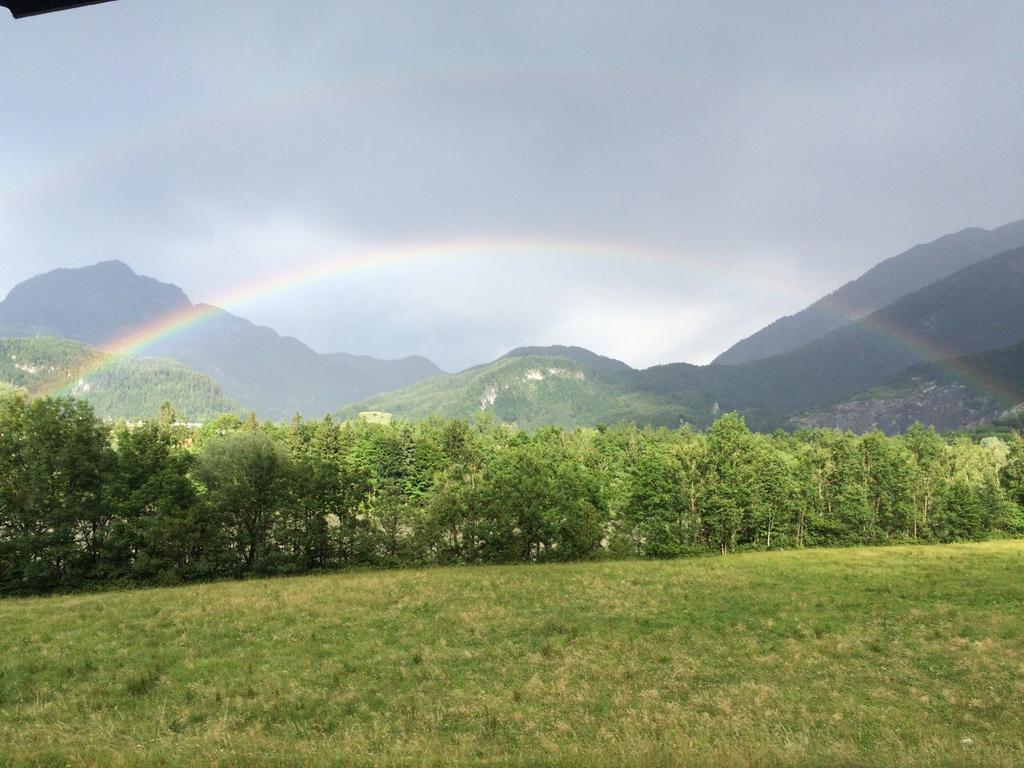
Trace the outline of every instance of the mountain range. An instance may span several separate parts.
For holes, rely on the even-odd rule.
[[[179,287],[136,274],[121,261],[107,261],[85,268],[55,270],[29,279],[14,287],[0,306],[0,337],[48,336],[69,339],[103,349],[170,318],[203,314],[202,322],[186,323],[176,332],[155,337],[142,351],[147,356],[172,359],[216,381],[227,396],[264,418],[285,419],[297,412],[318,417],[346,404],[388,389],[401,387],[442,372],[435,364],[420,356],[391,361],[344,354],[319,354],[295,338],[280,335],[223,310],[193,304]]]
[[[934,254],[937,278],[850,322],[820,333],[794,349],[741,363],[700,366],[677,362],[636,371],[624,363],[575,347],[532,347],[514,351],[494,363],[383,395],[341,411],[343,416],[365,411],[383,411],[415,419],[429,412],[466,416],[473,410],[490,411],[503,420],[532,426],[538,418],[556,423],[592,424],[622,419],[659,426],[674,426],[684,421],[703,428],[722,410],[742,411],[753,426],[764,429],[830,425],[863,431],[875,427],[898,432],[917,420],[945,429],[974,426],[1004,415],[1024,399],[1020,392],[1019,342],[1024,341],[1024,246],[978,259],[979,242],[1003,244],[1024,238],[1024,221],[991,231],[965,230],[884,262],[845,296],[860,294],[859,307],[869,307],[893,296],[896,277],[917,270],[928,274],[928,253]],[[553,366],[589,377],[578,384],[574,401],[564,395],[565,377],[545,376],[537,357],[547,357]],[[891,276],[880,298],[872,299],[869,289],[881,273]],[[949,274],[957,242],[965,249],[959,260],[968,265]],[[534,357],[525,365],[511,366],[507,358]],[[881,409],[877,388],[890,384]],[[555,401],[572,406],[558,411]],[[957,358],[950,366],[935,362]],[[914,286],[924,278],[902,282]],[[972,376],[974,366],[985,372]]]
[[[721,411],[738,410],[758,429],[834,426],[862,431],[877,426],[893,433],[918,420],[946,430],[974,426],[1008,417],[1024,396],[1024,224],[1024,220],[992,230],[968,229],[913,248],[880,264],[797,314],[779,320],[724,352],[711,365],[665,364],[638,371],[623,362],[574,346],[522,347],[494,361],[449,375],[421,356],[389,361],[354,355],[317,353],[301,342],[217,308],[195,305],[175,286],[138,275],[120,261],[49,272],[18,284],[0,305],[0,337],[35,337],[37,356],[72,354],[41,341],[42,336],[69,340],[100,349],[118,348],[123,339],[143,339],[145,359],[137,357],[102,366],[108,393],[122,386],[157,388],[141,382],[156,371],[190,398],[186,410],[207,415],[210,408],[255,410],[263,418],[284,419],[297,412],[316,417],[330,411],[346,418],[373,411],[414,419],[435,415],[468,418],[479,411],[528,428],[552,423],[568,427],[627,421],[655,426],[706,425]],[[122,396],[102,405],[106,414],[124,415],[151,399]],[[25,370],[3,361],[0,347],[0,382],[25,387]],[[184,318],[171,334],[154,331],[169,318]],[[98,405],[96,373],[83,377]],[[104,353],[85,347],[74,352],[86,358]],[[77,363],[63,367],[70,383]]]
[[[792,351],[742,364],[697,366],[678,364],[653,367],[637,374],[637,387],[662,394],[700,390],[714,395],[724,409],[750,413],[753,422],[765,428],[783,424],[788,413],[847,399],[859,392],[892,380],[912,365],[933,360],[969,355],[1012,345],[1024,339],[1024,247],[988,258],[901,298],[862,319],[832,331]]]
[[[865,317],[904,296],[995,254],[1024,246],[1024,219],[992,230],[974,227],[944,236],[930,243],[917,245],[905,252],[881,262],[856,279],[847,283],[796,314],[780,318],[751,336],[738,342],[714,359],[712,363],[735,364],[761,359],[793,350],[855,320]]]

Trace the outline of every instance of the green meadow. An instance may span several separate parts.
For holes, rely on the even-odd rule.
[[[441,765],[1010,766],[1024,764],[1024,541],[755,553],[658,562],[635,561],[367,572],[0,601],[0,766],[242,766]]]

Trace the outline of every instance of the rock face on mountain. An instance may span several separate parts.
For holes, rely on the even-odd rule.
[[[840,403],[827,410],[793,417],[790,421],[791,426],[798,429],[827,427],[859,433],[879,429],[887,434],[903,433],[916,422],[932,426],[941,431],[955,430],[976,427],[999,418],[1009,412],[992,399],[980,396],[969,386],[961,383],[941,383],[917,377],[910,392],[887,396],[882,393],[872,396],[867,395]]]
[[[1024,246],[1024,219],[992,230],[972,228],[948,235],[926,244],[918,245],[899,255],[883,261],[858,278],[846,284],[798,313],[778,319],[760,331],[730,347],[712,362],[722,364],[740,364],[791,351],[853,321],[862,318],[912,292],[998,253]]]
[[[941,430],[972,428],[1020,413],[1024,405],[1024,343],[1010,347],[958,359],[914,366],[897,379],[834,405],[799,414],[790,418],[790,426],[797,428],[830,427],[861,432],[878,428],[890,434],[902,432],[918,421]]]
[[[297,412],[316,418],[349,403],[383,391],[405,386],[442,371],[422,357],[397,361],[381,361],[367,357],[319,354],[298,340],[277,333],[222,310],[213,310],[202,321],[157,339],[140,350],[141,354],[172,358],[216,380],[228,396],[265,418],[287,418]],[[135,274],[126,264],[110,260],[90,267],[56,270],[30,279],[16,286],[0,305],[0,337],[50,336],[69,339],[104,348],[173,316],[186,314],[197,309],[179,287]]]

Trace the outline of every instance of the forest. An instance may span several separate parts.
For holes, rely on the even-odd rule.
[[[151,422],[110,424],[98,419],[83,400],[0,395],[0,594],[18,595],[364,567],[413,567],[454,564],[570,561],[601,558],[665,558],[746,550],[973,540],[1024,535],[1024,438],[943,434],[916,426],[900,437],[815,430],[767,435],[751,432],[740,415],[724,414],[705,432],[613,426],[568,431],[553,427],[524,431],[488,419],[374,423],[363,420],[267,422],[227,415],[197,427],[179,425],[169,405]]]

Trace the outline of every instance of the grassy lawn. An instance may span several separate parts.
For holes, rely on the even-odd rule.
[[[1024,765],[1024,542],[982,544],[784,552],[674,561],[446,569],[306,577],[67,597],[0,601],[0,766],[41,765],[425,765],[474,763],[492,765]]]

